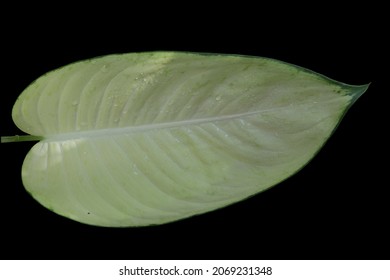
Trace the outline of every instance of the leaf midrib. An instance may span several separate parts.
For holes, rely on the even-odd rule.
[[[43,141],[47,142],[58,141],[62,141],[78,139],[105,137],[109,137],[115,135],[135,133],[161,129],[166,129],[184,126],[197,125],[205,123],[210,123],[230,120],[244,117],[257,114],[262,112],[275,110],[273,109],[269,109],[267,110],[262,110],[253,112],[249,112],[236,114],[194,119],[151,124],[147,124],[143,125],[122,127],[112,128],[106,128],[91,130],[79,131],[64,133],[57,134],[49,136],[45,136]]]
[[[207,123],[221,122],[246,117],[253,115],[280,110],[286,109],[289,105],[277,107],[274,108],[257,110],[252,112],[247,112],[235,114],[212,117],[175,121],[134,126],[110,128],[106,128],[90,130],[69,132],[43,136],[43,142],[52,142],[82,139],[86,139],[108,137],[115,135],[129,134],[162,129],[168,129],[178,127],[196,125]],[[337,101],[341,96],[340,97],[331,99],[318,105]],[[304,101],[302,104],[295,104],[300,106],[304,105]]]

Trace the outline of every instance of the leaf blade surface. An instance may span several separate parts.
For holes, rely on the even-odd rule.
[[[25,187],[40,203],[60,214],[84,223],[105,226],[140,226],[165,223],[216,209],[244,199],[276,184],[298,171],[315,155],[329,137],[352,102],[366,90],[367,86],[351,86],[340,83],[308,70],[271,59],[228,55],[210,55],[166,52],[112,55],[72,64],[44,75],[26,89],[16,103],[13,112],[14,121],[24,132],[45,137],[28,154],[22,168],[22,176]]]

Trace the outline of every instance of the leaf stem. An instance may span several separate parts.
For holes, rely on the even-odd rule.
[[[26,135],[18,136],[20,135],[17,135],[13,136],[2,136],[1,139],[1,143],[19,142],[30,141],[39,141],[43,139],[43,137],[39,136],[30,135]]]

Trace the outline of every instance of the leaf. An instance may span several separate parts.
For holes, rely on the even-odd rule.
[[[29,86],[18,99],[13,109],[13,119],[21,130],[42,139],[28,153],[22,168],[22,178],[27,191],[44,206],[59,214],[80,222],[94,225],[118,227],[162,224],[213,210],[244,199],[271,187],[297,172],[314,156],[329,137],[348,108],[366,90],[368,86],[351,86],[337,82],[306,69],[272,59],[231,55],[198,54],[174,52],[151,52],[106,56],[71,64],[43,75]],[[13,140],[2,138],[3,142]]]

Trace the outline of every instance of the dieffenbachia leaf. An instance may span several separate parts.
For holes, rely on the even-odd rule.
[[[22,168],[23,183],[33,197],[46,207],[59,214],[84,223],[111,227],[141,226],[166,223],[216,209],[244,199],[273,186],[298,171],[314,156],[329,137],[348,108],[366,90],[368,86],[353,86],[340,83],[306,69],[267,58],[225,55],[198,54],[174,52],[151,52],[106,56],[71,64],[43,75],[29,86],[18,99],[13,109],[13,119],[19,128],[29,134],[26,139],[42,139],[28,153]],[[21,140],[7,137],[3,137],[2,142]]]

